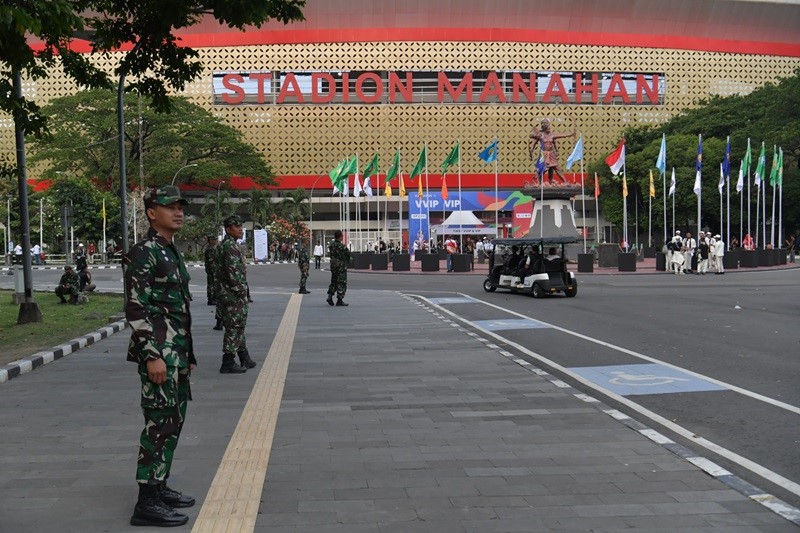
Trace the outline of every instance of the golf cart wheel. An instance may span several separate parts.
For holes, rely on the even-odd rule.
[[[496,291],[496,287],[492,285],[491,279],[487,277],[484,281],[483,285],[483,289],[487,292],[494,292]]]
[[[564,292],[567,297],[574,297],[576,296],[578,291],[577,284],[574,284],[573,286],[568,289],[567,288]]]
[[[543,297],[545,293],[540,284],[536,283],[534,283],[531,290],[532,294],[534,298],[541,298]]]

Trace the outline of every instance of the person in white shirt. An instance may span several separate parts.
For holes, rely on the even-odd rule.
[[[314,248],[313,253],[315,260],[315,269],[321,269],[321,260],[324,255],[324,249],[319,240],[318,240]]]
[[[671,243],[670,250],[670,271],[677,275],[682,275],[685,273],[684,268],[684,256],[682,251],[683,243],[681,238],[680,231],[677,231]]]
[[[725,251],[725,244],[720,235],[717,235],[713,238],[715,239],[714,248],[714,256],[716,267],[716,274],[724,274],[724,269],[723,262]]]
[[[694,251],[697,246],[697,242],[692,236],[691,232],[687,232],[686,237],[683,241],[683,251],[684,259],[683,268],[684,272],[689,271],[687,272],[692,273],[692,260],[694,253]]]
[[[31,249],[31,253],[33,264],[38,265],[42,264],[41,263],[41,249],[39,245],[35,244]]]

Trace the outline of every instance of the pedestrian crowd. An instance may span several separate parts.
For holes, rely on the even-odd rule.
[[[692,274],[703,275],[711,271],[718,275],[724,274],[724,258],[726,246],[723,240],[719,234],[712,236],[710,232],[700,231],[697,239],[693,238],[691,231],[686,233],[683,237],[678,229],[675,235],[666,245],[668,272],[678,275]]]

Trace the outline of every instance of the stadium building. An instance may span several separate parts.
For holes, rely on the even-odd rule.
[[[525,218],[520,192],[531,179],[533,166],[528,154],[530,128],[548,116],[556,132],[578,131],[583,136],[585,160],[594,159],[611,152],[622,128],[630,125],[659,123],[713,95],[746,94],[768,82],[793,74],[800,64],[800,2],[792,0],[604,0],[600,1],[460,0],[309,0],[304,10],[306,21],[285,26],[274,22],[242,33],[207,20],[180,34],[185,45],[199,49],[205,68],[203,75],[187,87],[185,95],[243,132],[247,141],[260,150],[277,175],[279,191],[303,187],[313,193],[312,228],[316,237],[326,237],[339,227],[341,204],[349,205],[352,239],[398,239],[411,219],[424,221],[411,229],[412,240],[427,223],[434,227],[458,208],[459,187],[465,204],[484,224],[502,234],[520,225],[513,212]],[[345,201],[332,193],[328,172],[344,158],[358,155],[360,172],[377,153],[380,159],[380,178],[371,182],[378,200]],[[62,79],[55,77],[25,85],[43,103],[74,89]],[[398,149],[408,197],[398,206],[398,181],[391,182],[393,197],[384,200],[384,177]],[[428,170],[421,209],[417,183],[408,177],[423,147],[427,148]],[[457,141],[461,147],[460,169],[450,166],[446,179],[449,201],[443,200],[441,165]],[[499,142],[497,165],[484,163],[477,155],[496,138]],[[594,201],[586,202],[587,221],[575,220],[595,238]],[[14,152],[9,121],[4,122],[1,150]],[[559,145],[562,167],[575,142],[565,138]],[[249,180],[225,178],[246,189]]]

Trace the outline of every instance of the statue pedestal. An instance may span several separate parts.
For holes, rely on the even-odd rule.
[[[542,237],[546,239],[578,239],[580,235],[575,224],[574,213],[570,199],[581,192],[580,186],[574,185],[560,185],[554,186],[546,185],[542,187],[533,187],[524,189],[524,193],[534,197],[533,222],[529,231],[523,238],[535,239]]]

